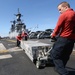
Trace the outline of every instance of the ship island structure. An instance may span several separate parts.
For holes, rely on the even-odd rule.
[[[11,26],[10,30],[9,35],[10,40],[11,38],[15,38],[19,33],[22,33],[22,31],[28,32],[28,28],[27,30],[26,27],[25,23],[22,22],[21,17],[23,16],[20,12],[18,8],[18,12],[19,13],[15,14],[16,18],[17,19],[10,22],[12,23]]]

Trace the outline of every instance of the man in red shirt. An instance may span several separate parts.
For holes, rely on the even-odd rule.
[[[20,47],[20,42],[22,39],[22,37],[20,33],[19,33],[17,37],[16,36],[17,42],[17,46]]]
[[[59,36],[59,37],[53,46],[53,49],[51,51],[51,56],[55,65],[55,68],[57,72],[61,75],[69,75],[69,73],[65,68],[66,65],[69,59],[72,52],[74,46],[75,36],[75,12],[74,12],[72,8],[71,10],[69,3],[65,2],[63,2],[58,5],[58,9],[61,15],[60,15],[56,26],[51,36],[51,38],[55,38],[58,34]]]

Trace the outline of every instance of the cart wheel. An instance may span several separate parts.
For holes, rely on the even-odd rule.
[[[36,61],[36,66],[39,70],[41,67],[41,61]]]

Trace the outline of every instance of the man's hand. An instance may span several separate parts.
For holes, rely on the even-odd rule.
[[[52,36],[51,37],[51,42],[53,42],[57,41],[56,37]]]

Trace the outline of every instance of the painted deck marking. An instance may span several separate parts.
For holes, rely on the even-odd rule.
[[[7,55],[0,55],[0,59],[4,59],[11,58],[13,57],[9,54],[5,54]]]

